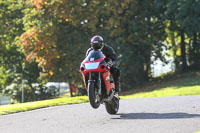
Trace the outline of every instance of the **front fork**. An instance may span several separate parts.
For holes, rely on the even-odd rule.
[[[100,97],[101,93],[101,73],[99,71],[98,78],[98,84],[97,82],[98,90],[98,94]]]
[[[98,75],[97,88],[98,88],[97,93],[100,97],[102,92],[101,89],[101,73],[99,71]],[[88,82],[94,82],[96,81],[92,79],[92,73],[90,71],[89,75],[89,79]]]

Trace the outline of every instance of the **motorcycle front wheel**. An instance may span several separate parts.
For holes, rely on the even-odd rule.
[[[97,93],[97,90],[96,90],[94,82],[89,82],[88,85],[88,95],[91,106],[96,109],[97,108],[100,106],[100,102],[98,98],[99,97]]]

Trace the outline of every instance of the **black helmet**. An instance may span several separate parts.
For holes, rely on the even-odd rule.
[[[104,39],[100,36],[97,35],[95,36],[91,39],[91,46],[94,50],[101,49],[102,49],[104,45],[103,40]]]

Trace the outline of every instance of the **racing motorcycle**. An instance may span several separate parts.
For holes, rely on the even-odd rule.
[[[119,108],[119,98],[118,93],[115,93],[115,87],[113,78],[110,72],[110,67],[112,67],[108,65],[105,60],[105,55],[99,50],[92,50],[88,55],[83,61],[81,64],[80,68],[80,72],[82,73],[85,86],[87,90],[90,104],[93,108],[97,109],[100,105],[101,104],[105,104],[106,109],[109,114],[115,114],[118,112]]]

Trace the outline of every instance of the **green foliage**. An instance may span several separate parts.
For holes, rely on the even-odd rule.
[[[163,58],[161,55],[164,46],[163,42],[166,36],[164,31],[165,27],[161,18],[160,17],[160,12],[157,11],[161,9],[154,9],[154,4],[150,1],[136,1],[132,2],[128,1],[124,1],[122,4],[118,5],[118,10],[114,14],[116,15],[111,16],[112,21],[115,22],[112,26],[108,27],[111,33],[112,37],[110,41],[115,40],[113,44],[117,44],[116,48],[119,48],[119,52],[121,55],[121,57],[122,79],[123,88],[127,89],[131,89],[131,88],[140,84],[143,82],[147,81],[150,76],[150,69],[151,59],[150,61],[151,56],[154,56],[163,60]],[[116,4],[112,7],[115,8]]]
[[[26,100],[30,102],[31,97],[29,96],[35,94],[34,89],[29,89],[31,88],[31,84],[37,82],[37,78],[39,77],[39,70],[36,63],[32,62],[29,63],[25,62],[25,55],[21,52],[19,47],[16,44],[19,38],[19,37],[24,31],[23,29],[24,27],[22,19],[24,15],[21,11],[25,9],[24,5],[26,1],[20,0],[10,0],[6,1],[0,1],[1,10],[0,11],[0,22],[1,26],[0,31],[1,31],[0,38],[0,64],[1,62],[0,71],[0,92],[4,94],[4,95],[8,95],[12,97],[14,99],[19,101],[20,97],[20,88],[22,79],[27,79],[29,82],[29,88],[26,89],[26,94],[29,99]]]
[[[43,71],[49,75],[49,80],[58,81],[65,81],[71,79],[74,81],[78,81],[80,78],[80,74],[78,73],[79,65],[88,46],[87,33],[80,29],[80,23],[76,26],[77,20],[73,19],[78,16],[73,16],[74,9],[70,8],[80,8],[80,2],[71,2],[67,0],[62,2],[54,0],[42,3],[43,5],[41,8],[36,2],[35,7],[32,3],[27,3],[27,7],[24,11],[25,15],[23,18],[23,22],[25,23],[25,28],[26,32],[21,36],[22,42],[21,40],[21,45],[24,53],[28,53],[26,59],[29,61],[33,61],[38,62]]]
[[[186,54],[187,59],[181,59],[176,55],[174,53],[175,62],[177,69],[181,68],[178,66],[188,65],[193,69],[194,67],[198,68],[199,63],[200,62],[196,59],[200,57],[199,54],[199,44],[198,40],[200,39],[198,35],[199,35],[200,27],[199,23],[200,17],[200,11],[199,13],[200,7],[200,1],[192,0],[171,0],[166,3],[167,8],[166,9],[164,16],[164,18],[170,21],[170,26],[169,24],[168,28],[171,33],[171,35],[177,35],[170,39],[176,40],[174,39],[178,38],[181,34],[181,30],[183,32],[184,36],[180,37],[188,37],[188,40],[184,39],[186,43],[187,44],[181,46],[181,51],[182,50],[182,48],[186,48],[186,53],[185,53],[182,51],[179,56]],[[172,48],[173,52],[176,53],[176,50],[177,46],[180,50],[180,45],[176,45],[179,43],[180,44],[181,43],[182,44],[179,40],[177,44],[173,43]],[[185,60],[189,63],[185,64],[182,62],[186,62],[183,60]]]
[[[29,102],[37,100],[43,100],[53,98],[59,95],[59,89],[53,86],[47,87],[37,84],[31,84],[31,88],[29,84],[24,84],[24,102]],[[10,96],[12,101],[16,103],[19,102],[21,102],[22,94],[22,85],[19,83],[17,83],[13,82],[13,83],[9,85],[4,89],[2,93]],[[33,95],[34,93],[34,97]]]

